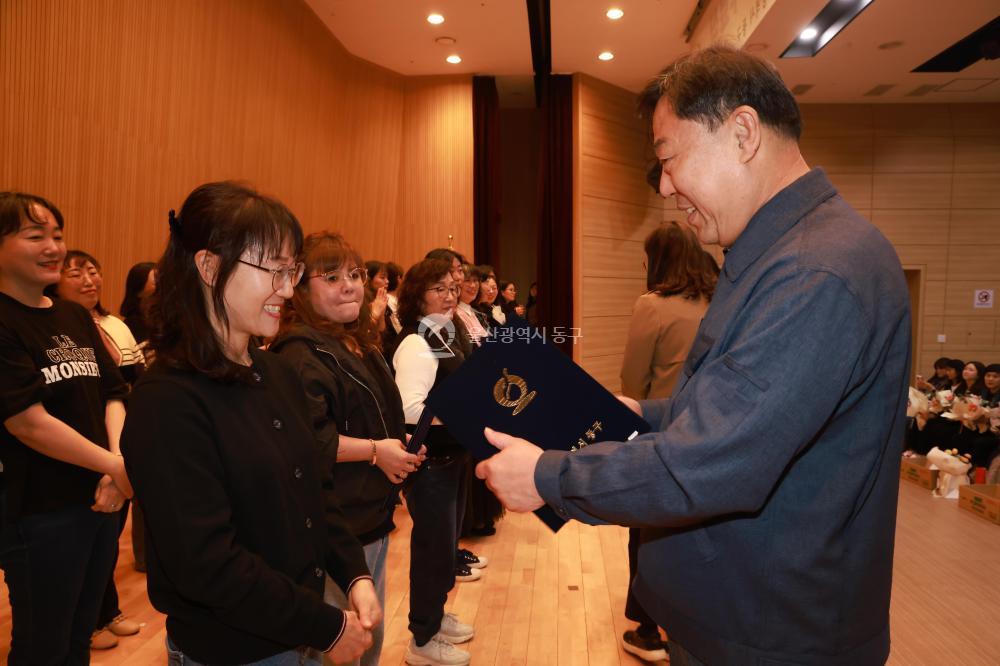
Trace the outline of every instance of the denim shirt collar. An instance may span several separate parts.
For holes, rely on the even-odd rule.
[[[733,282],[770,247],[800,220],[826,200],[838,193],[821,168],[814,168],[779,192],[762,206],[753,216],[742,233],[726,254],[723,271],[728,281]]]

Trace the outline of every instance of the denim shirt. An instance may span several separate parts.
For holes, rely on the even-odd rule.
[[[716,291],[671,399],[642,402],[643,414],[654,430],[627,443],[604,443],[571,453],[545,452],[536,466],[535,481],[541,496],[566,519],[643,527],[635,592],[646,610],[684,647],[706,663],[880,663],[888,656],[888,615],[898,478],[910,356],[909,295],[899,260],[886,238],[845,203],[821,170],[814,169],[778,193],[756,213],[728,253]]]

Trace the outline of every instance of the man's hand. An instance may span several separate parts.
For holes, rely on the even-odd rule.
[[[368,579],[363,579],[357,581],[351,588],[348,599],[351,610],[356,612],[361,625],[364,629],[369,630],[378,625],[382,618],[382,610],[372,581]]]
[[[535,467],[543,450],[529,441],[485,428],[484,433],[488,441],[501,452],[476,465],[476,475],[485,482],[507,509],[518,512],[532,511],[541,507],[545,504],[538,492],[534,480]]]
[[[640,405],[638,401],[626,396],[620,395],[616,397],[632,411],[638,416],[642,417],[642,410]]]
[[[337,664],[351,662],[359,658],[372,644],[373,640],[370,631],[362,627],[357,615],[354,611],[344,610],[345,628],[340,638],[328,653],[330,660]]]

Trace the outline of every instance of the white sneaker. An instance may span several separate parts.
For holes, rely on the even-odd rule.
[[[446,612],[443,616],[437,636],[453,644],[458,644],[466,642],[472,639],[474,635],[474,630],[472,626],[461,622],[455,614]]]
[[[405,663],[411,666],[464,666],[470,663],[470,654],[458,648],[442,638],[438,635],[433,636],[424,646],[418,646],[412,638],[409,644],[405,658]]]

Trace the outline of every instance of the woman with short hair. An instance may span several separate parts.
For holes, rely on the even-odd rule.
[[[123,400],[128,390],[88,310],[74,302],[46,297],[45,289],[60,282],[66,251],[61,213],[53,204],[36,195],[0,191],[0,451],[5,489],[0,496],[4,508],[0,533],[0,563],[9,592],[12,624],[9,665],[89,663],[89,646],[117,551],[117,514],[132,491],[119,450],[119,438],[125,414]]]
[[[410,544],[410,597],[409,628],[413,635],[406,654],[407,663],[415,665],[463,665],[469,663],[469,654],[453,646],[473,638],[473,628],[444,610],[447,594],[455,584],[456,548],[465,500],[462,485],[468,456],[460,444],[436,418],[426,439],[427,458],[419,471],[413,476],[405,497],[413,523]],[[457,339],[453,318],[460,286],[448,261],[441,259],[426,259],[411,267],[405,275],[399,296],[400,316],[403,326],[396,348],[389,351],[408,427],[416,426],[424,409],[424,402],[432,389],[458,369],[466,357]]]

